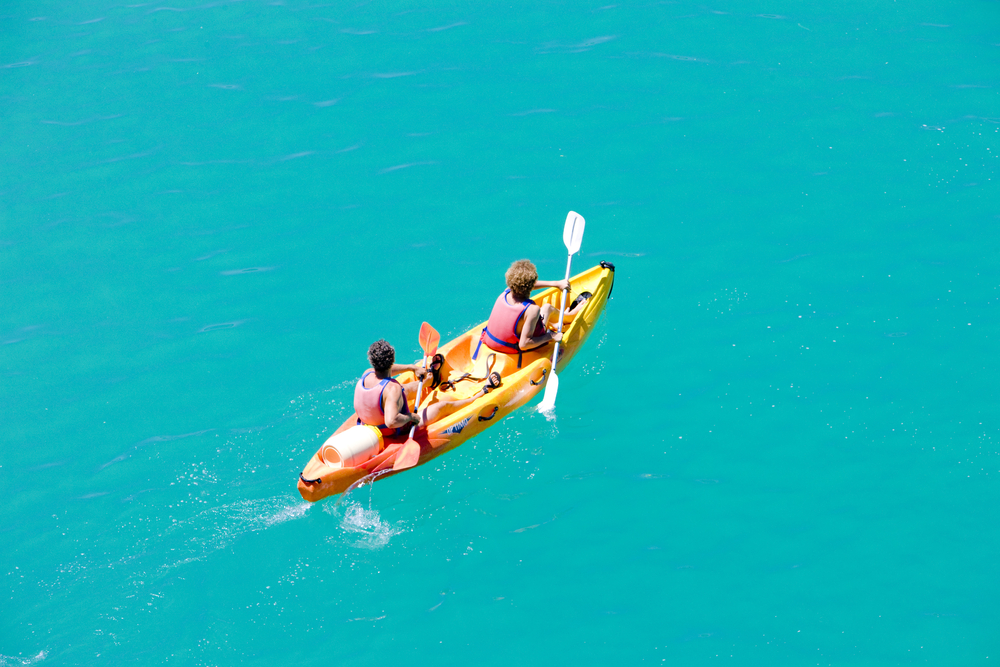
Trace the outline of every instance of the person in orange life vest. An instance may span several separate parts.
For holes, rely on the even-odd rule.
[[[505,275],[508,288],[497,298],[486,327],[481,334],[481,342],[494,351],[508,353],[519,353],[535,349],[551,341],[561,341],[562,333],[546,330],[547,319],[559,310],[548,304],[538,305],[529,297],[532,290],[551,287],[568,290],[570,286],[568,280],[552,281],[538,281],[536,267],[528,260],[518,260],[511,265]],[[570,320],[580,309],[590,294],[584,292],[567,311],[563,323]]]
[[[409,370],[419,373],[422,369],[417,365],[405,365],[395,364],[395,353],[393,347],[386,341],[380,339],[372,344],[368,351],[368,358],[372,368],[364,373],[355,388],[354,409],[358,416],[358,423],[377,427],[385,437],[403,434],[411,425],[419,423],[419,416],[410,413],[406,398],[407,393],[414,394],[420,380],[402,385],[390,376]]]
[[[411,413],[408,401],[415,400],[416,391],[426,375],[420,365],[415,364],[409,365],[395,364],[394,348],[385,340],[380,339],[371,345],[368,352],[368,358],[372,368],[364,373],[355,388],[354,409],[358,416],[358,423],[378,427],[384,436],[391,437],[406,434],[412,425],[432,423],[440,417],[468,404],[500,384],[498,373],[481,391],[466,399],[450,400],[440,398],[433,404],[423,409],[419,415]],[[395,380],[391,376],[408,370],[417,373],[419,379],[404,385]]]

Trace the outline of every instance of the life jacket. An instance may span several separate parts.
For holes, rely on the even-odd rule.
[[[373,370],[369,369],[362,376],[355,388],[354,401],[354,409],[358,416],[358,424],[370,425],[376,427],[383,435],[390,437],[401,434],[406,431],[406,427],[391,428],[386,426],[383,402],[383,394],[386,387],[389,383],[399,384],[395,379],[391,378],[380,380],[378,385],[367,389],[364,385],[364,380]],[[409,415],[410,411],[403,392],[404,402],[400,412],[405,415]]]
[[[482,344],[495,351],[518,355],[518,369],[521,365],[523,350],[519,347],[520,335],[519,328],[523,327],[523,318],[528,308],[536,303],[529,298],[520,303],[514,302],[511,296],[511,291],[508,287],[497,299],[486,326],[481,333],[480,342],[472,358],[477,359],[479,349]],[[536,323],[532,337],[538,336],[545,332],[545,328],[540,319]]]

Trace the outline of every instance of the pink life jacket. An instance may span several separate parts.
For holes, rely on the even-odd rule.
[[[519,328],[523,326],[523,319],[528,307],[535,304],[534,300],[528,299],[520,303],[514,302],[511,296],[511,290],[508,288],[497,298],[487,324],[480,336],[480,345],[485,343],[487,347],[497,352],[512,353],[519,353],[518,368],[521,364],[520,332]],[[540,319],[536,323],[532,337],[538,336],[545,332],[545,328]],[[473,358],[478,356],[479,346]]]
[[[364,385],[364,380],[373,370],[369,369],[362,376],[355,388],[354,401],[354,409],[358,416],[358,425],[362,424],[374,426],[380,430],[384,436],[392,437],[406,431],[406,427],[390,428],[386,426],[383,403],[383,395],[385,388],[390,382],[399,384],[395,379],[391,378],[380,380],[378,385],[367,389]],[[404,403],[400,412],[406,415],[410,414],[409,408],[406,402],[404,392]]]

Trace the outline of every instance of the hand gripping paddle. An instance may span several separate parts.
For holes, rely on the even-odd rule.
[[[566,280],[569,281],[572,256],[579,251],[582,242],[585,226],[584,218],[571,210],[566,219],[563,234],[563,240],[568,252],[566,272]],[[554,409],[559,386],[556,371],[556,364],[558,357],[559,341],[555,345],[552,361],[552,370],[546,383],[543,398],[538,408],[542,412],[551,413]],[[563,290],[558,325],[558,331],[562,333],[563,319],[565,312],[567,291]]]
[[[420,445],[413,438],[417,424],[414,424],[410,431],[408,438],[396,455],[392,468],[394,471],[403,470],[414,466],[418,461],[420,453]],[[427,358],[435,356],[440,340],[440,335],[428,322],[422,322],[419,334],[419,342],[424,354],[424,370],[427,370]],[[418,386],[414,407],[414,412],[418,414],[423,381]]]

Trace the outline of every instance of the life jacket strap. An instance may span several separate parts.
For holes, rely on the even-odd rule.
[[[520,369],[522,367],[523,353],[518,345],[514,345],[499,339],[490,332],[488,327],[484,327],[483,331],[493,342],[514,352],[517,352],[518,358],[517,368]],[[480,340],[472,357],[473,362],[477,359],[483,340],[481,335]]]
[[[500,339],[495,336],[489,331],[488,327],[484,327],[484,331],[489,337],[493,342],[506,348],[512,351],[521,351],[518,345],[507,342]]]

